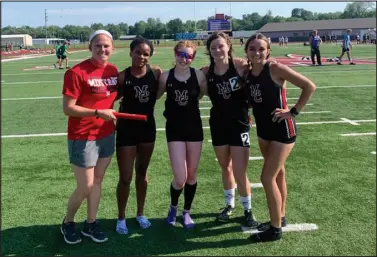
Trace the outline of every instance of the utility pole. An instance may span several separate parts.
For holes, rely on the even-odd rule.
[[[197,23],[196,18],[196,7],[195,0],[194,1],[194,32],[196,32],[197,31],[196,24]]]
[[[45,49],[47,45],[47,22],[48,18],[47,13],[47,9],[45,9]]]

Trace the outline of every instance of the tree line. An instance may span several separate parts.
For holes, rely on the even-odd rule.
[[[118,39],[122,35],[139,35],[151,39],[175,38],[175,34],[182,32],[207,31],[207,20],[197,20],[199,21],[188,20],[185,22],[178,18],[173,19],[164,24],[160,19],[148,18],[147,21],[138,21],[133,26],[126,23],[112,24],[112,23],[105,25],[101,23],[94,23],[89,26],[84,26],[68,25],[61,27],[53,25],[47,26],[47,38],[54,38],[77,39],[81,41],[88,41],[91,32],[98,29],[106,29],[113,35],[114,39]],[[315,20],[347,19],[350,18],[365,18],[376,17],[376,11],[375,2],[353,2],[347,4],[343,12],[339,11],[338,12],[320,13],[314,12],[300,8],[296,8],[292,9],[290,17],[274,16],[270,10],[265,15],[261,15],[257,12],[242,15],[241,19],[232,18],[232,31],[251,30],[257,30],[268,23]],[[28,34],[35,38],[46,38],[46,30],[44,26],[40,26],[35,28],[25,25],[26,26],[16,27],[9,26],[2,28],[2,35],[21,34]],[[207,19],[214,19],[213,15]],[[228,19],[232,17],[227,16],[224,18]]]

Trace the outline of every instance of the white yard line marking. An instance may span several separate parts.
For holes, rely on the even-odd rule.
[[[353,125],[361,125],[356,122],[350,120],[346,118],[341,118],[341,120],[345,121]]]
[[[321,89],[336,88],[355,88],[370,87],[376,87],[376,85],[359,85],[357,86],[329,86],[321,87],[317,87],[317,89]],[[297,87],[295,88],[289,88],[287,89],[297,90],[301,90],[301,88],[297,88]]]
[[[300,114],[312,114],[327,113],[331,113],[331,111],[311,111],[307,112],[303,111],[304,112],[300,112]],[[205,115],[201,116],[201,118],[210,118],[210,116],[208,115]]]
[[[370,153],[376,155],[376,151],[373,151]]]
[[[198,109],[203,110],[207,110],[212,108],[210,107],[201,107]]]
[[[68,134],[66,133],[46,133],[44,134],[34,134],[18,135],[5,135],[0,137],[3,138],[21,138],[34,137],[38,137],[55,136],[65,136]]]
[[[200,103],[211,103],[211,101],[200,101]]]
[[[63,80],[58,80],[60,81],[36,81],[20,82],[6,82],[3,84],[7,85],[20,84],[34,84],[49,83],[59,83],[63,84]]]
[[[297,231],[295,232],[311,231],[318,230],[318,226],[316,224],[306,223],[303,223],[299,224],[289,224],[285,227],[282,227],[282,231],[285,232],[292,232]],[[252,229],[248,227],[242,226],[241,225],[242,232],[245,233],[251,234],[255,234],[261,232],[256,229]]]
[[[34,134],[14,135],[2,135],[1,138],[21,138],[34,137],[53,136],[62,136],[67,134],[65,133],[51,133],[49,134]],[[327,124],[347,123],[349,123],[348,122],[341,120],[339,121],[328,121],[308,122],[301,122],[295,123],[298,125],[308,125]],[[360,123],[363,122],[376,122],[376,119],[371,119],[373,120],[354,120],[352,121]],[[155,130],[160,131],[165,131],[165,128],[158,128]],[[207,126],[203,126],[203,129],[208,129],[211,127]],[[213,142],[210,140],[208,140],[208,142]],[[253,127],[256,127],[254,124]]]
[[[349,122],[342,120],[338,121],[326,121],[310,122],[298,122],[295,124],[300,125],[309,125],[324,124],[328,124],[345,123],[349,123]],[[353,120],[353,122],[359,122],[357,123],[364,122],[376,122],[376,119],[372,119],[374,120]]]
[[[291,98],[285,98],[288,100],[297,100],[298,98],[299,97],[295,97]]]
[[[252,161],[258,160],[262,160],[265,159],[261,156],[249,156],[249,160]],[[216,161],[219,161],[217,160],[219,159],[215,158]]]
[[[372,135],[376,135],[376,132],[368,132],[366,133],[356,133],[342,134],[339,135],[343,136],[363,136]]]
[[[326,113],[331,113],[331,111],[303,111],[299,113],[302,114],[311,114]]]
[[[251,188],[263,188],[263,187],[262,183],[251,183]]]
[[[7,98],[1,99],[1,101],[5,101],[18,100],[39,100],[54,99],[58,99],[63,97],[61,96],[55,96],[53,97],[38,97],[22,98]]]

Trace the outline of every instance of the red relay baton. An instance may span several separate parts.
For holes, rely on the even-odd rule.
[[[147,121],[147,115],[138,114],[122,113],[117,112],[113,112],[113,113],[116,118],[123,119],[140,120]]]

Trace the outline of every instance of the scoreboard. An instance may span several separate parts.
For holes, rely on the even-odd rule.
[[[208,20],[208,31],[227,31],[231,30],[231,20],[227,20],[223,19],[224,20]]]

